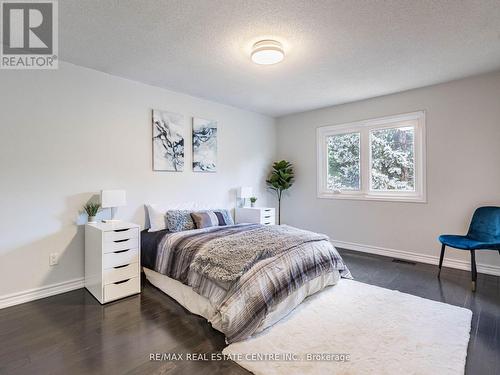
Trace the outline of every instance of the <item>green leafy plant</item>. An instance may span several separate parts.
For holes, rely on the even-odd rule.
[[[251,196],[250,201],[253,205],[257,200],[257,198],[255,197],[252,197]]]
[[[88,215],[89,217],[93,217],[97,215],[97,214],[100,210],[101,206],[100,203],[97,203],[89,202],[85,204],[83,208]]]
[[[284,191],[288,190],[293,184],[294,180],[294,176],[293,165],[289,162],[285,160],[282,160],[277,162],[273,163],[272,169],[268,179],[266,181],[268,188],[276,192],[277,197],[278,201],[278,224],[281,224],[281,202],[282,196]]]

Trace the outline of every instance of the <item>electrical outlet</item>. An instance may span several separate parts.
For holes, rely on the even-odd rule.
[[[49,256],[49,264],[50,266],[54,266],[58,264],[58,258],[59,254],[57,253],[51,253]]]

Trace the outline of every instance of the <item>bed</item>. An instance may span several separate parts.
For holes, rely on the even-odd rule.
[[[340,278],[351,278],[350,272],[326,236],[286,226],[266,226],[258,224],[235,224],[177,231],[161,230],[153,232],[143,231],[141,238],[141,262],[148,281],[174,299],[190,312],[201,316],[208,320],[214,328],[224,333],[228,343],[244,340],[271,326],[288,314],[306,298],[328,286],[336,284]]]

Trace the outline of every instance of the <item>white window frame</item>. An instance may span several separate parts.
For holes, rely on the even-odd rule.
[[[359,121],[336,125],[325,126],[317,128],[317,190],[318,198],[337,199],[348,199],[426,203],[426,160],[425,111],[417,111],[415,112]],[[414,127],[414,151],[415,173],[415,191],[375,191],[371,190],[370,168],[371,164],[370,131],[404,126],[405,121],[410,126]],[[343,134],[348,133],[360,133],[360,191],[349,190],[335,191],[327,189],[328,161],[328,136]]]

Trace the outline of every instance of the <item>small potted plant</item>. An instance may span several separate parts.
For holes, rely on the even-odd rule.
[[[256,197],[252,197],[250,198],[251,206],[251,207],[255,207],[255,202],[256,204],[257,199]]]
[[[97,203],[89,202],[84,205],[84,209],[88,216],[88,222],[91,223],[95,223],[96,221],[96,216],[98,212],[99,212],[101,207],[100,203]]]

